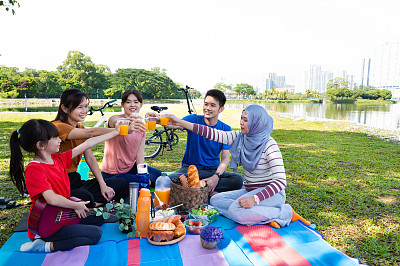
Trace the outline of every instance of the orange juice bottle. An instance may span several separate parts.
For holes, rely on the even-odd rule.
[[[141,237],[146,237],[149,226],[150,216],[151,198],[151,194],[149,189],[143,188],[140,190],[140,194],[137,203],[137,210],[135,223],[137,227],[137,231],[139,231]]]
[[[170,191],[171,182],[170,179],[165,172],[162,172],[160,177],[157,178],[155,185],[155,192],[160,200],[165,204],[168,205],[169,201]],[[156,196],[155,199],[155,205],[156,207],[160,205],[161,204],[158,200]]]

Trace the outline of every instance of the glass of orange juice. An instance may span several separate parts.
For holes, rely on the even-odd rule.
[[[120,119],[121,123],[120,124],[120,130],[119,134],[122,135],[128,135],[128,132],[130,120],[125,118]]]
[[[169,118],[167,117],[160,117],[160,124],[164,126],[169,124]]]
[[[148,120],[148,130],[155,130],[156,126],[156,118],[154,117],[149,117]]]

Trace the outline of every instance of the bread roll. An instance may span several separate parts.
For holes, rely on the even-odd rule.
[[[198,171],[195,165],[190,165],[187,172],[188,176],[188,179],[189,187],[194,188],[199,188],[199,176]]]
[[[162,231],[148,230],[148,239],[152,240],[156,242],[167,241],[171,241],[174,237],[174,231]]]
[[[167,223],[171,223],[175,225],[176,227],[176,224],[180,221],[181,217],[180,215],[171,215],[173,216],[168,216],[161,220],[161,222]]]
[[[185,226],[180,220],[176,225],[176,229],[174,231],[174,235],[177,239],[178,238],[185,234],[186,232]]]
[[[175,230],[176,226],[172,223],[163,222],[157,221],[158,222],[154,222],[149,225],[149,228],[152,230],[158,231]]]
[[[180,181],[183,187],[189,187],[188,181],[185,175],[182,174],[179,178]]]
[[[201,187],[205,187],[206,186],[206,182],[204,180],[200,180],[199,185]]]

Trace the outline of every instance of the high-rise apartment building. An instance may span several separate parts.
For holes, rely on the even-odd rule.
[[[379,89],[387,89],[392,91],[393,97],[400,97],[400,42],[387,42],[383,44],[374,47],[371,63],[371,85]]]
[[[286,88],[287,86],[286,81],[286,77],[284,76],[279,76],[275,73],[270,73],[269,72],[268,77],[266,80],[266,89],[269,90],[273,87],[276,88]]]
[[[329,81],[337,77],[344,78],[349,84],[349,89],[353,89],[355,85],[355,79],[354,75],[348,75],[347,71],[343,71],[337,72],[335,76],[332,72],[326,71],[322,71],[321,65],[310,65],[310,70],[305,72],[304,84],[304,88],[307,90],[316,91],[322,94],[326,92],[326,88]]]
[[[316,91],[319,93],[325,93],[326,91],[326,86],[329,81],[329,80],[333,79],[333,72],[323,71],[322,70],[320,65],[310,65],[310,69],[309,71],[305,71],[305,81],[304,88],[307,90]]]

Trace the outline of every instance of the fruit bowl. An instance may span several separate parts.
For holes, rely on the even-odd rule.
[[[199,235],[202,229],[206,227],[208,224],[208,222],[203,220],[197,219],[189,219],[183,222],[186,228],[187,233],[192,234]],[[200,223],[202,224],[199,224]]]

